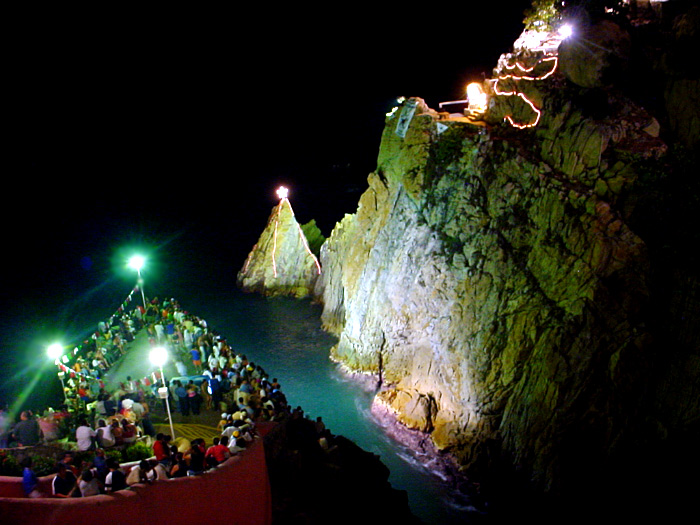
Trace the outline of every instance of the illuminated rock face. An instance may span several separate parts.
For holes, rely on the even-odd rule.
[[[437,446],[454,454],[461,463],[483,473],[493,466],[494,457],[523,469],[541,489],[556,489],[564,477],[599,467],[605,451],[621,438],[639,409],[647,335],[641,313],[648,299],[646,245],[628,226],[620,197],[634,186],[637,175],[624,164],[609,165],[600,156],[600,142],[609,139],[603,130],[572,136],[546,116],[540,153],[515,137],[505,140],[461,121],[443,121],[449,128],[438,135],[436,114],[419,101],[405,138],[396,134],[398,114],[387,120],[377,165],[355,214],[344,217],[320,251],[324,272],[315,289],[324,302],[323,323],[341,339],[331,354],[352,370],[379,373],[388,387],[377,396],[407,425],[430,433]]]
[[[270,296],[285,295],[301,298],[310,295],[321,269],[317,259],[310,251],[303,233],[295,218],[289,200],[284,197],[272,211],[265,229],[247,259],[237,278],[238,284],[244,291],[257,292]]]
[[[700,358],[698,341],[700,273],[697,254],[697,206],[697,156],[674,155],[659,137],[692,147],[698,144],[697,77],[688,60],[700,33],[697,7],[674,22],[672,33],[641,24],[631,35],[632,55],[649,57],[627,71],[641,81],[606,89],[615,60],[605,56],[585,70],[573,42],[565,45],[562,70],[550,55],[519,49],[500,58],[491,83],[486,127],[455,120],[442,120],[418,98],[387,118],[377,165],[355,214],[344,216],[320,251],[324,271],[314,290],[324,303],[323,325],[340,338],[331,355],[352,370],[377,373],[385,386],[377,396],[406,426],[428,432],[438,447],[451,453],[471,472],[483,478],[512,474],[546,492],[578,494],[578,488],[598,488],[608,474],[627,476],[640,462],[640,453],[627,458],[628,450],[643,450],[647,459],[657,456],[650,445],[669,447],[680,437],[696,444],[700,405]],[[626,57],[627,36],[619,35],[619,59]],[[658,119],[631,100],[652,100],[648,109],[657,113]],[[673,34],[674,45],[659,45],[656,37]],[[656,87],[645,84],[655,74]]]

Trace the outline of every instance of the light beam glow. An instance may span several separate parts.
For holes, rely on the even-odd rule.
[[[128,263],[128,267],[138,272],[142,269],[145,263],[145,258],[140,255],[135,255],[129,259]]]
[[[570,37],[573,33],[573,27],[569,24],[564,24],[559,28],[558,32],[562,39],[565,39]]]
[[[279,219],[279,215],[282,205],[282,201],[278,208],[278,212],[276,216],[275,223],[273,242],[272,260],[273,274],[275,278],[277,278],[276,259],[277,239],[277,235]]]
[[[156,347],[151,350],[149,357],[152,364],[156,366],[161,367],[165,364],[168,358],[168,353],[165,347]]]
[[[47,356],[53,360],[57,360],[62,356],[63,352],[63,346],[59,343],[52,343],[47,349]]]
[[[283,200],[287,198],[289,190],[285,187],[284,186],[280,186],[276,192],[280,200]]]
[[[249,265],[257,247],[257,242],[253,247],[253,248],[249,254],[244,265],[242,272],[244,274],[246,273]]]

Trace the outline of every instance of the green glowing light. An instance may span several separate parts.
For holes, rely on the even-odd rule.
[[[55,343],[50,345],[47,349],[47,355],[53,360],[60,358],[63,353],[63,346],[59,343]]]
[[[140,255],[135,255],[129,259],[128,263],[128,267],[138,272],[142,269],[145,264],[145,258]]]

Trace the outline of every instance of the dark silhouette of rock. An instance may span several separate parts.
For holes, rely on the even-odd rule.
[[[602,20],[594,24],[575,28],[576,32],[561,43],[558,50],[560,70],[570,81],[579,86],[589,88],[597,88],[609,86],[613,84],[624,75],[630,54],[631,46],[629,34],[612,21]]]
[[[389,471],[377,456],[363,450],[351,441],[341,436],[329,436],[329,451],[324,451],[319,444],[314,422],[294,415],[265,437],[266,457],[273,495],[273,523],[306,523],[310,524],[333,523],[398,523],[415,524],[422,523],[409,511],[407,493],[393,489],[388,481]]]

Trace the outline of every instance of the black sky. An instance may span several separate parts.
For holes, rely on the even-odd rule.
[[[65,306],[73,300],[90,301],[88,292],[110,280],[130,280],[119,266],[120,249],[126,246],[161,247],[152,254],[165,273],[171,259],[206,260],[211,273],[234,276],[262,229],[275,199],[274,191],[281,182],[291,187],[290,198],[300,223],[316,218],[325,235],[344,214],[353,212],[376,160],[385,115],[399,95],[421,96],[435,109],[440,101],[461,98],[466,81],[488,73],[522,30],[522,14],[529,1],[494,1],[478,6],[433,1],[415,9],[393,4],[387,12],[334,5],[319,8],[260,6],[248,10],[143,13],[137,12],[42,14],[41,23],[32,17],[19,23],[4,76],[11,88],[5,99],[11,115],[9,154],[6,158],[4,222],[6,271],[2,272],[3,299],[0,309],[3,352],[16,355],[18,344],[29,348],[31,322],[66,324]]]

